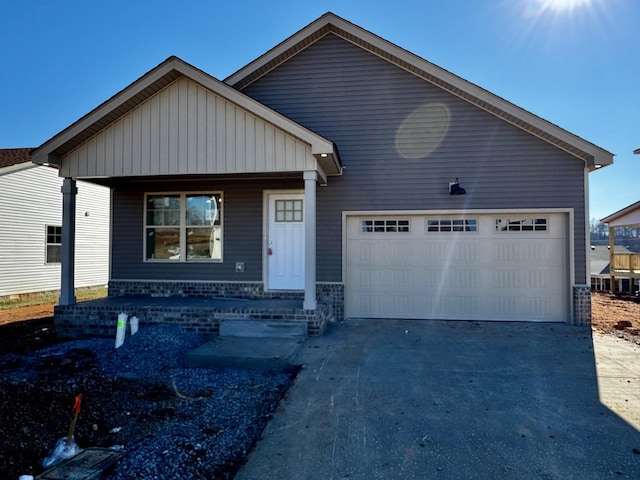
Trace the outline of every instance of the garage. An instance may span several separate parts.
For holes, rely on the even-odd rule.
[[[518,213],[413,214],[385,212],[379,215],[346,215],[345,276],[345,315],[354,318],[380,318],[565,322],[570,316],[569,295],[567,214],[552,212]]]

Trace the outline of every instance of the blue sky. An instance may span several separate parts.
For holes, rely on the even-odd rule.
[[[599,219],[640,199],[640,156],[632,153],[640,144],[640,1],[636,0],[304,0],[282,0],[233,2],[216,0],[113,0],[107,1],[71,0],[2,0],[0,7],[0,148],[29,147],[41,144],[173,54],[222,80],[323,14],[330,11],[514,103],[617,155],[613,165],[590,174],[590,217]]]

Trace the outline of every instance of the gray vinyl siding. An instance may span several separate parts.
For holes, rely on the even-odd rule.
[[[342,264],[341,211],[359,210],[571,208],[575,210],[575,283],[586,283],[585,225],[584,162],[553,146],[438,88],[334,35],[330,34],[246,88],[243,92],[337,144],[345,169],[342,177],[330,177],[328,187],[318,189],[318,281],[341,281]],[[396,147],[396,133],[403,121],[418,107],[426,104],[443,104],[450,114],[450,123],[442,142],[427,157],[415,159],[403,157]],[[448,196],[448,183],[458,177],[467,194],[463,196]]]
[[[46,240],[47,226],[62,226],[62,196],[60,191],[62,182],[54,168],[27,166],[22,169],[11,171],[5,174],[0,171],[0,210],[2,217],[0,224],[0,296],[56,290],[60,288],[60,264],[46,264]],[[76,233],[76,258],[75,273],[76,287],[106,285],[108,278],[109,204],[109,191],[104,187],[78,182]]]
[[[302,179],[294,180],[264,180],[243,181],[206,181],[201,180],[136,184],[115,188],[113,192],[114,213],[112,239],[112,279],[119,280],[254,281],[262,281],[263,191],[273,189],[300,189],[304,188]],[[223,191],[223,262],[145,262],[143,249],[144,211],[144,194],[152,192],[186,192]],[[235,273],[235,262],[245,262],[245,273]]]

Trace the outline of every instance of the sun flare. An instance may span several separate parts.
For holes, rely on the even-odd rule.
[[[591,0],[538,0],[541,9],[544,10],[548,9],[556,11],[563,11],[572,10],[579,7],[584,6],[589,4]]]

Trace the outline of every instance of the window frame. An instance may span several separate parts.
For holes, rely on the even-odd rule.
[[[62,225],[55,225],[45,224],[45,245],[44,260],[46,265],[60,265],[62,258]],[[49,247],[58,247],[59,253],[59,261],[49,261]],[[50,236],[57,237],[59,237],[59,242],[50,242]],[[52,233],[49,232],[50,227],[52,229],[58,229],[59,233],[56,232]]]
[[[426,216],[425,221],[425,232],[427,235],[440,234],[478,234],[480,222],[478,217],[443,217],[439,218]],[[437,225],[430,224],[430,222],[437,222]],[[449,230],[443,230],[443,228],[449,228]],[[450,222],[448,225],[443,222]],[[456,222],[461,222],[463,223],[456,224]],[[432,229],[437,227],[437,230]]]
[[[366,218],[360,220],[360,235],[379,234],[393,234],[406,235],[411,233],[411,218],[404,218],[397,217],[393,218]],[[370,223],[370,226],[365,224]]]
[[[505,235],[517,233],[529,234],[532,233],[549,233],[551,228],[549,216],[528,216],[508,215],[506,216],[495,216],[493,219],[493,230],[495,234]],[[498,222],[502,221],[506,222],[504,227],[502,229]],[[536,223],[541,220],[544,220],[544,223]],[[532,227],[530,228],[522,228],[524,227]],[[543,228],[536,228],[538,227],[545,227]]]
[[[224,194],[222,190],[208,190],[204,191],[170,191],[148,192],[144,192],[143,221],[143,262],[148,263],[165,263],[174,264],[197,263],[223,263],[224,259]],[[200,257],[191,259],[187,257],[187,230],[206,226],[200,225],[187,224],[187,197],[192,195],[207,195],[216,196],[218,200],[218,224],[213,226],[220,228],[220,240],[221,244],[220,253],[220,258],[206,258]],[[148,258],[148,229],[155,229],[172,228],[178,230],[179,236],[178,244],[179,248],[179,256],[177,259],[165,258]],[[177,225],[148,225],[148,198],[151,196],[165,196],[169,197],[174,196],[179,198],[179,221]]]

